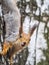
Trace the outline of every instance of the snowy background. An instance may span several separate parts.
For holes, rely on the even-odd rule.
[[[44,34],[43,36],[45,23],[43,23],[41,22],[39,26],[38,34],[37,38],[36,47],[36,63],[40,62],[42,58],[44,61],[46,58],[43,53],[41,49],[45,49],[46,51],[47,47],[47,44],[45,39],[44,38]],[[28,65],[28,63],[31,63],[29,64],[34,65],[34,61],[35,51],[34,53],[35,45],[36,34],[36,30],[38,29],[36,29],[33,35],[32,35],[30,43],[28,47],[29,53],[29,55],[27,59],[26,65]],[[44,0],[44,3],[41,7],[41,0],[36,0],[36,1],[38,5],[39,8],[40,6],[41,10],[41,15],[43,13],[45,9],[48,9],[49,4],[49,0]],[[27,26],[29,25],[29,21],[30,21],[29,17],[26,17],[24,23],[24,31],[27,32],[28,29],[26,29],[30,26]],[[35,21],[33,17],[31,21],[31,26],[36,23],[38,23],[38,21],[36,19]],[[39,15],[39,9],[37,7],[36,15]],[[30,10],[28,6],[27,7],[26,12],[29,12]],[[47,15],[49,12],[47,11],[46,11]],[[26,28],[25,29],[26,26],[28,27]],[[28,1],[30,0],[26,0]],[[49,27],[49,24],[48,25]]]

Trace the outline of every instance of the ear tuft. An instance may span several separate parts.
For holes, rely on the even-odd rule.
[[[36,24],[34,24],[30,31],[30,36],[31,36],[38,25]]]

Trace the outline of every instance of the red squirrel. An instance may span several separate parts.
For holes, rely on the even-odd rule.
[[[17,41],[9,42],[5,41],[3,44],[3,49],[0,53],[0,55],[4,56],[8,56],[9,60],[10,60],[10,64],[11,64],[13,55],[18,53],[24,49],[26,47],[27,47],[30,41],[30,39],[33,33],[37,26],[38,25],[34,25],[28,34],[27,34],[23,32],[21,33],[21,37],[16,40]],[[9,51],[9,49],[10,49],[10,50]]]

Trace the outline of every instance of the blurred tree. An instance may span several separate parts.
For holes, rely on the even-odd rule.
[[[41,59],[41,63],[40,61],[37,65],[49,65],[49,25],[48,27],[49,19],[49,13],[48,15],[45,11],[43,14],[43,18],[46,19],[44,21],[45,25],[44,30],[44,37],[46,41],[47,45],[48,48],[46,50],[42,50],[44,54],[44,55],[46,58],[46,60]],[[48,12],[49,10],[49,5],[47,10]]]

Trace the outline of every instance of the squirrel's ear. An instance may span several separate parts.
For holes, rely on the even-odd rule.
[[[23,31],[23,27],[21,26],[19,29],[19,35],[21,35]]]
[[[34,24],[32,28],[30,30],[30,36],[31,36],[38,25],[36,24]]]
[[[19,33],[20,37],[23,32],[23,24],[21,20],[20,24]],[[22,18],[21,17],[21,19],[22,19]]]

